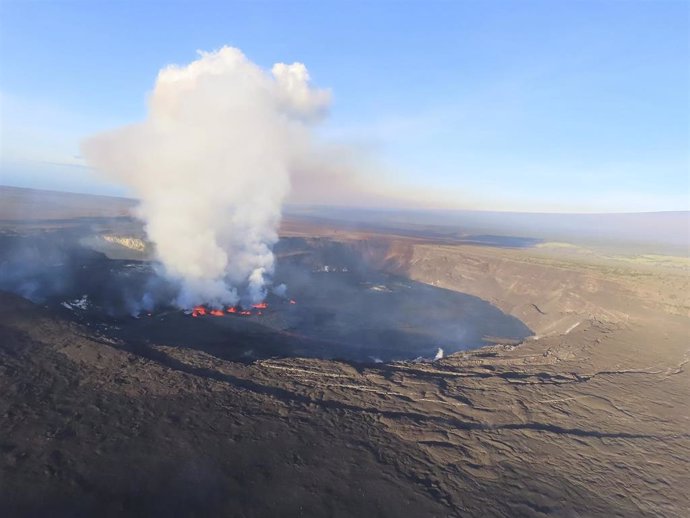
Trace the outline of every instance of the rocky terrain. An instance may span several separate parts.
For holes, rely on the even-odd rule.
[[[519,249],[455,244],[436,239],[291,226],[285,235],[317,235],[341,241],[379,267],[423,282],[479,296],[526,323],[536,334],[522,343],[501,343],[434,361],[363,364],[300,358],[271,359],[242,363],[225,360],[203,349],[155,342],[136,344],[106,336],[91,326],[65,319],[63,315],[7,292],[0,296],[0,516],[21,516],[687,516],[690,511],[690,410],[688,260],[682,257],[634,255],[555,244]]]

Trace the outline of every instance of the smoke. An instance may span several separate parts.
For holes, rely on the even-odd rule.
[[[310,129],[324,114],[330,102],[330,92],[310,87],[308,69],[301,63],[274,65],[269,73],[247,59],[238,49],[225,47],[215,52],[201,52],[198,59],[186,66],[169,66],[160,71],[149,100],[149,112],[145,121],[87,139],[82,146],[82,152],[89,164],[130,187],[141,202],[137,213],[144,221],[148,237],[154,244],[167,276],[179,282],[180,290],[176,303],[184,308],[199,304],[234,304],[243,296],[254,302],[263,299],[274,268],[273,246],[276,241],[283,200],[289,192],[291,170],[311,153]]]

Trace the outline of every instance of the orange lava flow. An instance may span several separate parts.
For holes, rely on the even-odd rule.
[[[263,311],[260,311],[267,308],[268,304],[264,302],[252,305],[252,308],[258,310],[254,313],[250,310],[244,310],[239,306],[226,307],[225,309],[208,309],[202,305],[196,306],[192,309],[191,316],[196,318],[197,317],[208,315],[219,317],[225,316],[226,314],[233,314],[245,316],[250,316],[254,314],[258,315],[263,315]]]
[[[206,308],[202,306],[196,306],[193,308],[192,315],[193,317],[202,316],[200,315],[205,315],[207,312]]]

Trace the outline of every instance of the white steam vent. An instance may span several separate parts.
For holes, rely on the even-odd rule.
[[[166,275],[180,283],[179,307],[190,307],[196,304],[233,304],[244,294],[256,303],[263,298],[274,267],[272,247],[276,241],[282,203],[289,190],[289,173],[292,165],[305,160],[310,151],[309,129],[325,113],[330,101],[330,92],[311,88],[306,67],[299,63],[274,65],[269,73],[247,59],[239,49],[225,47],[214,53],[200,52],[200,58],[186,66],[169,66],[160,71],[149,100],[149,112],[145,121],[90,138],[83,143],[83,154],[91,165],[130,187],[142,202],[137,213],[145,222],[148,239],[153,242]]]

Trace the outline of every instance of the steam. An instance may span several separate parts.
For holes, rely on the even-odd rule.
[[[225,47],[215,52],[200,52],[200,58],[186,66],[170,66],[161,70],[149,100],[149,114],[144,122],[92,137],[83,143],[82,152],[91,165],[129,186],[142,202],[137,213],[144,221],[148,237],[154,244],[167,276],[179,282],[180,290],[176,303],[183,308],[198,304],[234,304],[243,296],[256,303],[264,298],[274,267],[273,245],[276,241],[283,200],[289,192],[289,174],[294,165],[305,161],[310,152],[310,127],[322,117],[330,102],[330,92],[310,88],[308,69],[302,64],[275,64],[269,73],[248,60],[238,49]]]

